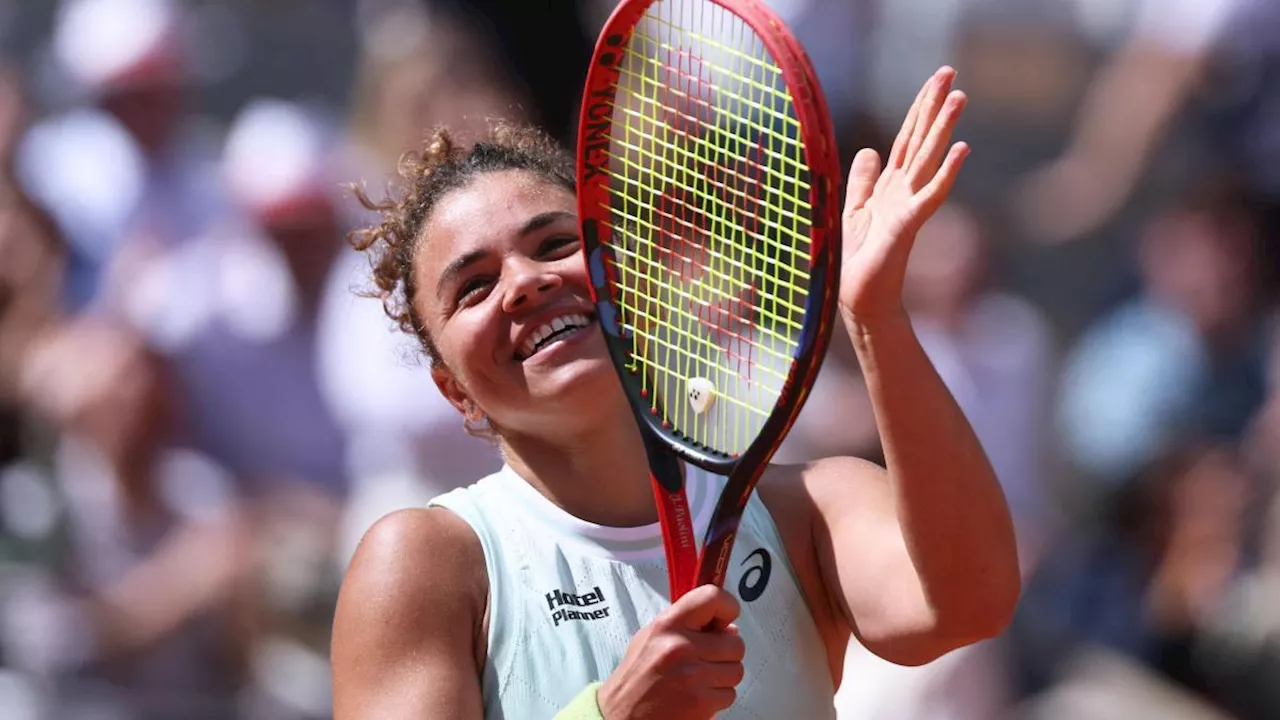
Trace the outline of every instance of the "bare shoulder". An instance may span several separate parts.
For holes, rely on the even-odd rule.
[[[341,717],[400,716],[401,709],[454,707],[465,715],[478,702],[484,617],[488,587],[481,542],[466,522],[446,509],[404,509],[383,517],[365,534],[346,573],[336,608],[332,645],[335,705]]]
[[[483,576],[483,552],[479,539],[469,525],[459,516],[443,507],[401,509],[382,517],[366,532],[359,545],[348,570],[348,577],[365,574],[366,566],[405,565],[417,567],[420,561],[427,560],[438,566],[477,560],[481,561],[479,574]],[[439,552],[447,548],[451,552],[445,553]]]
[[[416,508],[396,511],[382,518],[367,531],[354,555],[343,582],[337,610],[337,622],[377,618],[382,623],[410,626],[428,622],[434,613],[421,612],[426,606],[449,611],[454,620],[460,616],[454,613],[483,609],[487,588],[484,556],[478,537],[464,520],[444,508]]]

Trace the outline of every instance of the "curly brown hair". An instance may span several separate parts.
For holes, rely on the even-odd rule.
[[[407,153],[399,163],[399,174],[404,183],[398,195],[379,202],[372,201],[361,187],[352,188],[363,206],[381,216],[380,224],[353,231],[348,239],[357,250],[367,253],[370,260],[374,288],[364,294],[381,300],[386,313],[403,331],[415,335],[433,367],[444,365],[430,334],[415,308],[416,287],[413,270],[413,259],[431,212],[447,194],[466,187],[478,177],[488,173],[511,170],[527,171],[571,192],[576,190],[575,166],[572,155],[541,130],[531,126],[497,123],[492,126],[484,138],[469,147],[461,146],[447,128],[438,128],[428,139],[420,151]]]

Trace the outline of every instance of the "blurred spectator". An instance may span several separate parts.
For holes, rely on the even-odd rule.
[[[46,338],[32,355],[23,374],[23,396],[62,432],[51,476],[64,505],[67,553],[45,572],[23,574],[4,594],[2,635],[5,654],[14,665],[51,683],[50,716],[62,718],[234,718],[234,700],[245,675],[245,594],[254,569],[235,484],[215,463],[175,442],[181,416],[166,362],[132,335],[111,324],[82,319]]]
[[[568,146],[572,145],[578,117],[580,98],[595,37],[584,28],[579,2],[530,3],[525,0],[417,0],[424,3],[436,13],[461,20],[470,31],[479,34],[485,53],[494,57],[501,72],[505,72],[527,98],[529,119],[544,128],[558,140]],[[458,65],[453,72],[465,72],[465,65]]]
[[[1185,432],[1205,433],[1230,440],[1239,438],[1262,402],[1265,389],[1267,332],[1258,301],[1257,227],[1253,215],[1229,187],[1218,185],[1189,203],[1171,205],[1146,226],[1137,251],[1142,283],[1141,293],[1092,327],[1072,352],[1065,369],[1059,402],[1061,427],[1069,460],[1095,482],[1115,483],[1135,473]]]
[[[492,444],[466,434],[457,412],[440,395],[413,339],[393,330],[378,300],[362,296],[369,288],[367,261],[361,254],[345,248],[337,256],[321,301],[318,330],[320,387],[349,441],[348,466],[352,487],[344,513],[336,562],[342,571],[363,532],[384,513],[416,504],[496,470],[502,461]],[[482,36],[452,13],[426,8],[417,0],[366,3],[362,29],[362,48],[345,161],[355,185],[376,203],[396,180],[397,161],[406,153],[417,151],[434,126],[446,125],[460,138],[478,134],[495,118],[523,122],[526,111],[517,84],[506,77]],[[377,220],[351,196],[346,204],[353,223],[361,225]]]
[[[40,121],[27,135],[17,157],[20,177],[27,188],[54,216],[71,248],[67,300],[72,308],[81,308],[96,298],[103,272],[121,248],[136,244],[149,251],[170,246],[197,235],[220,211],[221,196],[208,144],[202,140],[186,102],[190,79],[183,57],[184,6],[171,0],[64,0],[59,7],[52,45],[59,67],[85,104]]]
[[[220,169],[235,207],[213,230],[160,254],[120,263],[113,278],[114,305],[145,333],[171,361],[189,417],[191,443],[229,469],[254,505],[255,534],[263,546],[265,628],[254,656],[255,711],[274,717],[312,717],[327,704],[327,670],[323,661],[337,577],[331,562],[340,520],[350,492],[347,437],[321,387],[320,325],[326,287],[344,235],[334,129],[320,116],[298,104],[276,99],[258,99],[247,105],[230,126]]]
[[[20,371],[35,340],[60,318],[58,293],[61,287],[65,253],[56,229],[47,214],[17,188],[0,186],[0,414],[9,419],[0,421],[0,466],[13,459],[19,449],[17,434],[20,430],[18,417],[17,384]]]
[[[154,257],[137,258],[116,268],[113,302],[173,360],[179,385],[190,412],[192,440],[260,492],[272,492],[286,486],[306,487],[337,500],[346,493],[345,448],[342,435],[321,396],[317,375],[316,325],[324,284],[341,243],[342,227],[336,202],[329,134],[315,117],[296,105],[276,100],[258,100],[244,110],[230,128],[221,170],[238,208],[214,230]]]
[[[446,125],[462,139],[479,133],[493,116],[519,122],[527,120],[527,99],[494,56],[493,49],[480,34],[449,13],[428,10],[420,0],[393,0],[382,3],[370,3],[363,18],[349,130],[349,180],[366,184],[375,198],[387,182],[394,181],[398,162],[406,152],[417,150],[437,125]]]
[[[1177,447],[1155,458],[1132,480],[1109,494],[1099,522],[1088,532],[1055,547],[1026,589],[1013,632],[1017,655],[1012,667],[1021,677],[1022,689],[1034,695],[1060,677],[1081,654],[1096,646],[1129,658],[1165,679],[1222,706],[1231,700],[1216,693],[1211,668],[1199,661],[1193,649],[1205,623],[1223,603],[1232,580],[1243,568],[1247,512],[1254,490],[1232,447],[1185,438]]]
[[[6,64],[0,64],[0,184],[7,186],[14,182],[14,157],[23,134],[28,129],[29,109],[21,76],[15,68]]]
[[[1149,168],[1166,174],[1174,165],[1161,155],[1172,149],[1198,149],[1202,155],[1182,171],[1196,173],[1225,163],[1241,171],[1251,194],[1265,201],[1273,215],[1280,206],[1280,69],[1280,4],[1267,0],[1134,0],[1109,8],[1083,0],[1078,3],[1085,15],[1124,15],[1124,8],[1131,8],[1129,29],[1088,88],[1063,154],[1028,178],[1021,191],[1021,215],[1031,236],[1047,242],[1078,239],[1097,229],[1129,201]]]

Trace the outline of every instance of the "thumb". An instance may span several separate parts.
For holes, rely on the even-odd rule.
[[[870,148],[863,148],[855,157],[850,169],[847,186],[844,212],[846,217],[861,209],[871,197],[880,174],[881,165],[878,153]]]
[[[724,589],[714,585],[704,585],[691,590],[678,600],[669,610],[672,624],[685,630],[702,631],[710,627],[724,627],[736,620],[740,612],[740,607],[736,598]]]

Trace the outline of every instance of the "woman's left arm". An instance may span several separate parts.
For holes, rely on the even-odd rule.
[[[953,649],[999,634],[1009,622],[1021,588],[1014,528],[1002,490],[975,433],[921,347],[902,304],[902,281],[916,232],[946,198],[968,150],[962,142],[950,147],[951,133],[966,101],[963,93],[951,91],[955,71],[944,67],[924,85],[883,168],[875,152],[864,149],[853,162],[844,217],[844,249],[840,294],[840,310],[863,370],[882,443],[887,470],[853,458],[829,458],[803,468],[800,479],[813,512],[815,551],[829,599],[869,650],[894,663],[913,665],[925,663]]]

